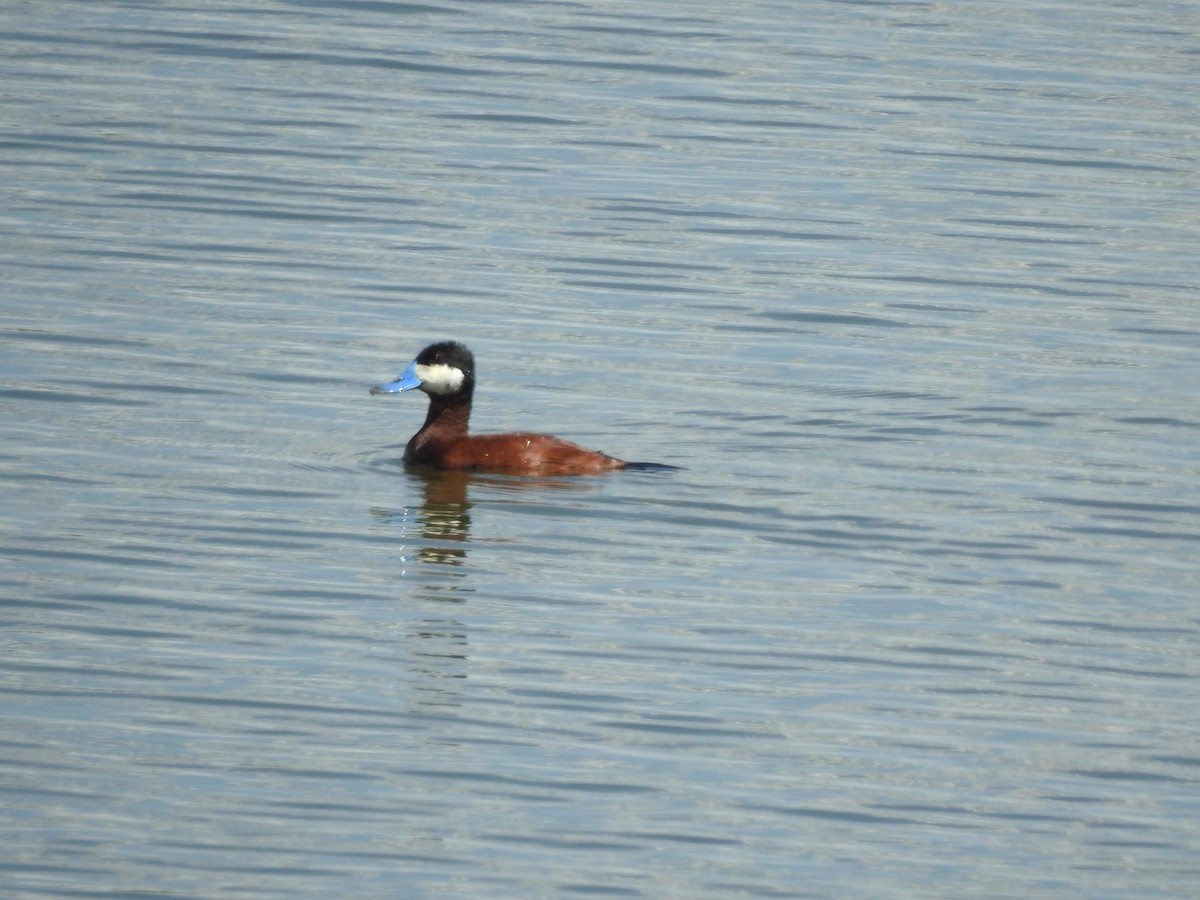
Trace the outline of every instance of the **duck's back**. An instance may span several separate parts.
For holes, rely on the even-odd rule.
[[[587,475],[622,469],[626,464],[621,460],[549,435],[530,433],[512,433],[508,434],[488,434],[465,437],[441,449],[440,461],[434,463],[438,468],[453,469],[466,469],[510,474],[533,475]]]

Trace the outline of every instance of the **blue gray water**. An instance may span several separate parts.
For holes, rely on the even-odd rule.
[[[0,892],[6,897],[867,897],[1185,897],[1200,883],[1200,303],[1200,17],[1194,3],[418,3],[284,1],[264,3],[10,2],[0,13],[0,423],[0,590]],[[425,412],[421,396],[369,397],[367,387],[398,372],[427,341],[463,339],[480,358],[476,428],[544,430],[623,457],[686,467],[580,481],[421,476],[396,461]]]

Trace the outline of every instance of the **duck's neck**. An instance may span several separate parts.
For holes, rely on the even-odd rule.
[[[406,448],[405,459],[410,462],[422,463],[426,455],[447,444],[467,437],[472,401],[470,394],[448,397],[430,396],[430,403],[426,419],[422,427],[409,441]]]

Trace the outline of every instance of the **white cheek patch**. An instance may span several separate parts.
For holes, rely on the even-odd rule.
[[[463,371],[456,367],[444,364],[437,364],[429,365],[417,364],[414,368],[414,372],[421,382],[421,389],[430,394],[445,395],[454,393],[460,389],[465,379]]]

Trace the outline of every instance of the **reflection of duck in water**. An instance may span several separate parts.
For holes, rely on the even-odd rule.
[[[418,558],[426,562],[456,564],[466,557],[471,539],[471,510],[474,505],[469,498],[469,489],[478,489],[487,493],[493,500],[509,495],[531,492],[556,491],[586,492],[596,483],[558,476],[523,478],[465,471],[444,471],[426,468],[410,470],[410,476],[419,479],[423,492],[423,502],[419,507],[397,508],[374,507],[370,512],[383,522],[401,529],[407,540],[416,543]]]
[[[371,389],[371,393],[386,393],[420,389],[431,397],[425,424],[408,442],[404,456],[405,463],[445,470],[465,470],[515,475],[540,475],[547,476],[592,475],[628,468],[674,468],[652,464],[630,463],[549,435],[529,433],[469,435],[468,428],[475,384],[475,366],[473,354],[461,343],[442,342],[427,346],[396,380]]]
[[[422,561],[455,565],[467,555],[471,526],[470,503],[466,494],[471,472],[426,470],[413,472],[423,483],[423,503],[419,506],[400,508],[375,507],[371,511],[372,515],[400,531],[406,547],[415,549],[417,557]]]
[[[453,541],[456,545],[468,540],[470,527],[470,505],[467,499],[466,485],[468,474],[461,472],[427,472],[424,478],[424,504],[419,514],[422,538],[439,543],[422,548],[422,557],[434,562],[452,562],[466,556],[466,547],[443,543]]]

